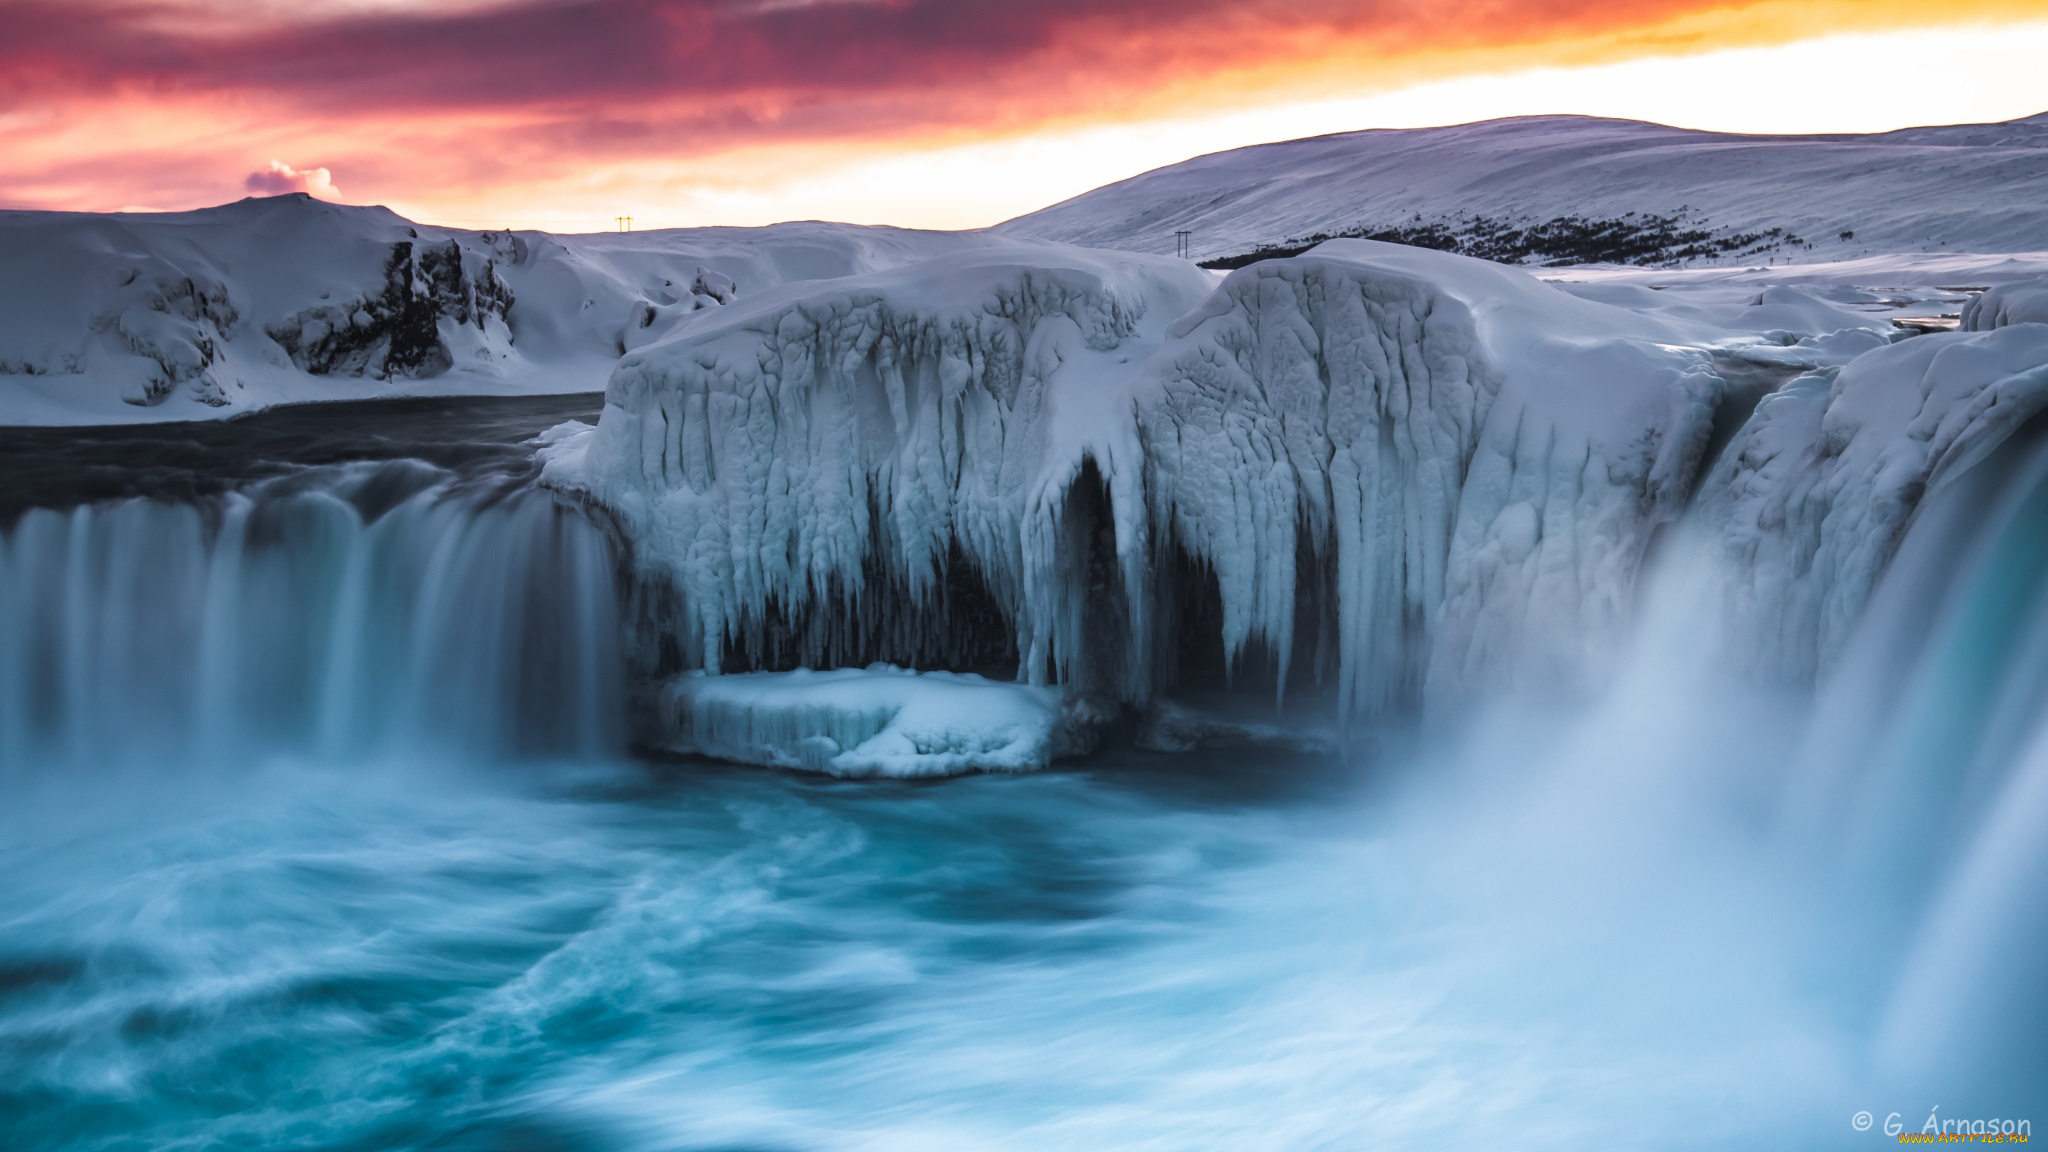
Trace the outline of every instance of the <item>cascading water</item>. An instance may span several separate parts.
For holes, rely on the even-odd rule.
[[[1722,637],[1682,545],[1659,561],[1630,650],[1606,694],[1577,708],[1500,703],[1445,731],[1376,730],[1346,764],[1310,755],[1107,753],[1055,772],[934,782],[847,781],[623,755],[624,676],[611,549],[579,511],[536,489],[524,438],[563,414],[544,412],[453,449],[355,440],[274,466],[211,450],[176,481],[39,495],[0,531],[0,766],[0,1066],[0,1142],[11,1148],[625,1149],[1855,1147],[1882,1140],[1886,1117],[2042,1118],[2042,925],[2048,922],[2048,446],[2026,438],[1928,496],[1846,652],[1812,698],[1748,683],[1714,655]]]
[[[1990,1106],[2018,1095],[2040,1104],[2048,1057],[2048,988],[2042,981],[2042,958],[2048,955],[2048,438],[2037,433],[2011,441],[1996,456],[1927,497],[1821,698],[1801,756],[1786,785],[1783,830],[1795,851],[1820,868],[1826,896],[1862,919],[1869,954],[1889,958],[1879,966],[1877,1061],[1887,1076],[1944,1090],[1944,1099]]]
[[[195,504],[143,499],[26,512],[0,541],[0,765],[237,761],[279,754],[358,757],[411,747],[490,756],[525,754],[596,756],[620,746],[621,678],[609,548],[596,529],[553,497],[498,478],[464,479],[416,460],[323,467]]]

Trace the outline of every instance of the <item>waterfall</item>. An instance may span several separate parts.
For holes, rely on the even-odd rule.
[[[0,533],[0,771],[28,765],[245,761],[272,755],[359,759],[408,750],[483,757],[600,755],[623,746],[623,681],[610,545],[576,509],[510,475],[460,475],[413,459],[308,468],[194,501],[136,498],[71,507],[29,509]]]
[[[1817,865],[1824,898],[1855,922],[1872,955],[1891,956],[1876,989],[1876,1059],[1882,1076],[1948,1089],[1944,1102],[2038,1096],[2034,1077],[2048,1059],[2048,995],[2039,978],[2040,959],[2048,947],[2048,436],[2018,436],[1985,462],[1927,495],[1834,672],[1821,686],[1804,746],[1786,780],[1782,825],[1789,847]]]

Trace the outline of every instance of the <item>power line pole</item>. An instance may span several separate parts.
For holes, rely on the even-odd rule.
[[[1191,253],[1191,230],[1176,230],[1174,234],[1176,241],[1176,255],[1181,258],[1189,258]]]

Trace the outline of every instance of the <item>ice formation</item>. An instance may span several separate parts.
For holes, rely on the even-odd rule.
[[[1652,530],[1680,509],[1709,430],[1721,383],[1703,352],[1670,346],[1674,333],[1650,319],[1572,297],[1499,265],[1366,241],[1333,241],[1306,257],[1257,264],[1233,274],[1200,310],[1181,322],[1140,397],[1154,518],[1218,575],[1228,650],[1262,637],[1289,663],[1300,556],[1329,572],[1328,621],[1314,622],[1341,674],[1340,703],[1376,710],[1410,698],[1425,679],[1442,696],[1497,682],[1528,683],[1581,670],[1577,652],[1613,630]]]
[[[846,777],[951,775],[967,771],[1025,771],[1043,768],[1062,751],[1061,700],[1058,690],[984,679],[978,675],[910,671],[879,664],[866,669],[678,677],[669,684],[660,706],[669,746],[744,763],[817,771]]]
[[[1580,672],[1586,655],[1619,623],[1651,532],[1680,509],[1708,434],[1719,385],[1706,352],[1674,346],[1677,331],[1661,321],[1574,297],[1501,266],[1397,246],[1341,241],[1301,259],[1260,264],[1214,282],[1178,262],[1044,247],[963,255],[807,291],[792,286],[719,314],[622,361],[597,429],[562,435],[549,449],[551,482],[590,495],[618,519],[644,578],[669,590],[681,664],[713,672],[892,659],[960,664],[963,637],[999,635],[972,655],[1005,655],[1019,680],[1137,704],[1167,681],[1211,581],[1226,662],[1261,648],[1282,691],[1292,664],[1336,676],[1342,706],[1360,712],[1499,682],[1525,684]],[[1296,653],[1297,629],[1312,629],[1316,651]],[[1328,617],[1296,620],[1300,603]]]
[[[1211,279],[1183,262],[1030,246],[950,256],[905,270],[835,281],[822,291],[783,290],[745,301],[620,362],[600,425],[574,459],[558,455],[549,475],[594,496],[621,520],[643,568],[681,593],[679,629],[686,665],[721,672],[730,647],[742,666],[972,656],[943,648],[976,640],[974,621],[944,621],[976,607],[945,602],[962,591],[958,568],[974,575],[973,597],[1001,616],[980,635],[1031,683],[1074,680],[1083,652],[1084,546],[1068,507],[1085,470],[1102,477],[1121,570],[1135,574],[1146,559],[1140,457],[1127,382],[1172,319],[1201,299]]]

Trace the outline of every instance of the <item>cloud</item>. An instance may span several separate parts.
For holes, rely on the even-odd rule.
[[[271,196],[302,192],[316,197],[333,199],[339,195],[339,190],[334,186],[329,169],[322,167],[300,170],[273,159],[267,169],[249,173],[244,182],[246,190],[256,195]]]
[[[529,114],[540,110],[576,122],[692,109],[665,143],[702,145],[730,135],[812,139],[1073,116],[1095,116],[1167,87],[1198,90],[1219,73],[1282,75],[1322,65],[1366,81],[1385,59],[1637,34],[1675,20],[1748,6],[1715,0],[1403,0],[720,0],[430,0],[395,6],[306,6],[307,17],[196,0],[0,0],[10,35],[0,39],[0,101],[129,90],[155,95],[214,93],[258,100],[284,114]],[[1790,7],[1863,12],[1920,7],[1917,0],[1802,0]],[[2039,0],[1958,0],[1963,9]]]

